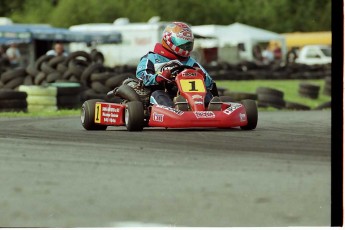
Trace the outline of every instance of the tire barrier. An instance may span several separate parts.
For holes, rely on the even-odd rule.
[[[319,96],[320,86],[314,84],[306,83],[303,82],[299,84],[299,87],[298,92],[301,97],[306,97],[312,99],[317,99]]]
[[[321,65],[308,65],[296,63],[292,63],[284,64],[285,63],[267,65],[259,63],[253,62],[244,61],[237,64],[231,64],[222,62],[209,64],[204,65],[204,67],[212,77],[215,80],[253,80],[276,79],[323,79],[327,76],[331,75],[331,64]]]
[[[22,85],[18,87],[20,92],[25,92],[27,95],[26,102],[27,100],[27,110],[28,112],[49,111],[57,111],[57,88],[52,86],[47,86],[49,87],[31,85],[31,86]]]
[[[25,92],[20,92],[10,89],[0,89],[0,112],[27,112],[27,103],[26,99],[27,97],[27,93]]]
[[[269,107],[273,107],[277,109],[284,109],[285,107],[284,94],[282,91],[275,89],[267,87],[258,87],[256,90],[257,95],[258,99],[258,107],[265,107],[263,108]]]
[[[332,85],[331,80],[332,80],[331,76],[327,76],[325,79],[325,81],[323,93],[324,95],[331,96],[332,94],[332,89],[331,91]]]
[[[289,110],[309,110],[312,109],[308,106],[304,105],[300,103],[286,101],[285,104],[285,108]]]
[[[314,110],[318,110],[329,109],[331,108],[331,101],[327,101],[329,102],[325,102],[319,105],[315,108],[314,109]]]
[[[66,57],[61,56],[43,55],[37,59],[34,63],[29,65],[25,68],[10,69],[2,73],[0,77],[0,89],[10,89],[17,90],[21,86],[38,86],[26,90],[33,91],[39,86],[43,88],[47,86],[53,86],[57,88],[56,103],[50,103],[50,110],[55,109],[54,105],[59,109],[69,109],[78,108],[85,100],[92,99],[106,99],[106,93],[122,84],[123,81],[129,78],[135,78],[136,67],[127,65],[110,68],[103,65],[104,58],[100,52],[93,50],[90,54],[83,51],[76,51],[71,53]],[[43,105],[38,106],[37,101],[28,94],[29,111],[40,109]],[[51,99],[41,99],[46,101]]]
[[[54,105],[59,109],[70,109],[79,107],[85,100],[94,99],[100,99],[109,100],[106,95],[107,92],[121,85],[123,81],[129,78],[135,78],[136,66],[121,65],[110,68],[103,65],[104,57],[98,52],[94,50],[89,53],[82,51],[71,52],[67,57],[59,57],[48,55],[42,55],[33,63],[24,68],[6,69],[2,71],[0,78],[0,89],[8,89],[18,91],[19,87],[24,86],[35,86],[40,87],[53,86],[57,88],[56,103],[49,108],[55,109]],[[215,80],[245,80],[268,79],[325,79],[324,94],[331,96],[331,65],[317,65],[311,66],[294,63],[270,65],[265,65],[254,62],[243,62],[236,64],[232,64],[224,62],[221,62],[203,66]],[[243,99],[253,99],[258,101],[258,105],[262,107],[272,106],[281,109],[285,106],[289,109],[304,109],[293,103],[288,103],[283,100],[283,96],[279,93],[260,89],[254,94],[242,92],[235,92],[225,89],[219,88],[219,95],[228,97],[235,101],[239,101]],[[307,86],[301,86],[300,92],[301,96],[316,97]],[[28,95],[30,108],[48,107],[44,105],[31,104],[36,100]],[[74,92],[66,92],[70,90]]]
[[[225,91],[223,95],[221,96],[227,96],[232,99],[232,101],[240,102],[242,100],[249,99],[253,100],[257,100],[257,94],[244,92]]]
[[[58,82],[49,84],[50,86],[55,87],[56,87],[57,91],[57,96],[56,94],[57,102],[57,108],[60,109],[73,109],[80,108],[81,105],[80,94],[82,90],[80,83],[68,82]]]

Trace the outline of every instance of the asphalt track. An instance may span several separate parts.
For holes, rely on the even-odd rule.
[[[77,116],[61,118],[0,118],[0,227],[106,227],[135,226],[211,227],[314,226],[330,226],[331,216],[331,169],[330,165],[331,119],[331,111],[308,111],[294,112],[278,111],[259,113],[259,121],[257,129],[253,131],[243,131],[239,129],[221,130],[210,129],[180,130],[148,128],[141,132],[127,132],[124,127],[111,127],[104,131],[84,131]]]

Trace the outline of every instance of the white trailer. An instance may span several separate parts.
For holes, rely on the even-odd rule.
[[[111,67],[119,65],[137,65],[141,57],[145,55],[148,51],[152,51],[156,43],[161,42],[162,36],[166,23],[152,20],[147,23],[129,23],[127,19],[121,18],[114,21],[114,23],[105,23],[97,24],[93,23],[89,24],[75,25],[68,28],[72,31],[95,32],[110,32],[121,33],[122,42],[118,44],[93,44],[71,43],[69,49],[71,52],[79,50],[89,51],[94,48],[95,48],[103,54],[105,60],[104,65]]]

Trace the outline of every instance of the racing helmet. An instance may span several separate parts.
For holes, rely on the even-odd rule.
[[[172,22],[171,24],[167,25],[163,33],[162,43],[163,47],[164,47],[171,51],[175,54],[181,57],[189,57],[190,53],[193,49],[194,41],[194,37],[191,29],[186,23],[180,22]]]

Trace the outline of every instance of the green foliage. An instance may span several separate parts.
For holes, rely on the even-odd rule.
[[[154,0],[148,0],[144,1],[140,0],[86,0],[80,1],[76,0],[0,0],[0,14],[9,17],[16,22],[25,23],[48,23],[60,27],[68,27],[72,25],[88,23],[112,23],[116,18],[123,17],[127,17],[133,22],[145,22],[153,16],[160,16],[162,21],[184,21],[192,25],[213,24],[227,25],[235,22],[239,22],[262,28],[280,33],[298,31],[327,31],[331,30],[331,0],[308,0],[302,1],[280,0],[216,0],[212,1],[200,0],[176,0],[172,1]],[[52,4],[56,1],[58,4]]]

